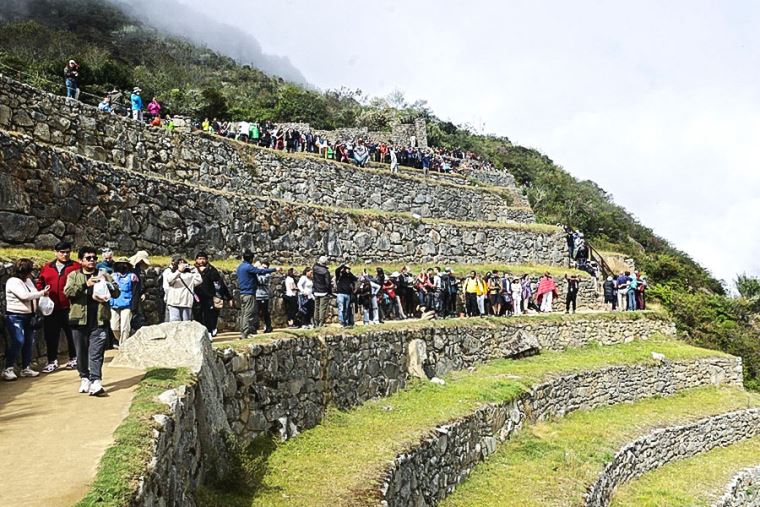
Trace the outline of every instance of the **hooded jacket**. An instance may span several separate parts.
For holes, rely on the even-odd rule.
[[[46,285],[50,286],[49,296],[54,303],[54,311],[65,310],[70,308],[70,301],[64,293],[64,288],[69,274],[81,268],[78,262],[70,260],[66,262],[61,272],[59,274],[55,260],[44,265],[40,272],[36,285],[39,290],[42,290]]]
[[[312,267],[313,275],[313,292],[316,294],[328,294],[331,292],[332,286],[331,274],[327,266],[317,263]]]

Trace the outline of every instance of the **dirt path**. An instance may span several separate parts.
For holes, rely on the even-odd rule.
[[[0,505],[7,507],[55,506],[72,505],[83,497],[95,475],[98,463],[105,450],[112,442],[113,433],[127,413],[137,384],[143,376],[142,371],[120,368],[111,368],[106,365],[103,372],[107,397],[95,398],[77,392],[79,381],[76,371],[62,370],[32,379],[20,379],[14,382],[1,382],[0,387],[0,474],[3,483],[0,489]],[[108,363],[113,355],[112,351],[106,354]]]

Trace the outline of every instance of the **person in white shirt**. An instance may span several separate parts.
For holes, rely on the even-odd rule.
[[[3,379],[9,381],[16,380],[17,376],[14,369],[17,358],[20,351],[22,357],[20,377],[35,377],[40,374],[30,368],[31,363],[34,335],[32,320],[35,314],[38,300],[42,297],[47,295],[51,287],[45,286],[42,290],[38,290],[31,279],[34,263],[29,259],[19,259],[15,265],[15,275],[8,279],[5,290],[6,304],[5,323],[10,339],[6,353],[5,366],[1,375]]]
[[[168,308],[169,318],[169,322],[180,321],[188,321],[192,320],[192,308],[196,297],[194,288],[202,283],[202,277],[195,267],[188,264],[182,257],[173,262],[168,275],[164,279],[164,283],[169,286],[166,295],[166,304]]]
[[[298,289],[295,278],[295,272],[294,268],[290,268],[287,272],[284,283],[285,285],[284,306],[286,311],[288,327],[292,328],[297,327],[296,320],[298,309]]]
[[[301,316],[302,324],[302,328],[309,328],[313,327],[312,320],[314,313],[315,303],[313,289],[313,281],[312,279],[313,273],[311,268],[306,268],[299,280],[297,287],[299,292],[298,297],[298,310]]]

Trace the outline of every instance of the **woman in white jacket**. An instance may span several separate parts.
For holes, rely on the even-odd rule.
[[[181,258],[173,262],[169,272],[165,274],[164,282],[168,290],[166,292],[166,303],[168,310],[169,321],[187,321],[192,320],[192,309],[196,296],[194,291],[195,287],[202,283],[202,278],[200,273],[183,259]]]
[[[15,265],[15,276],[8,279],[5,289],[6,307],[5,324],[11,338],[6,351],[5,367],[2,372],[2,379],[9,381],[18,379],[14,367],[20,351],[22,356],[21,370],[20,375],[24,377],[35,377],[40,374],[30,368],[34,337],[32,326],[32,318],[36,310],[36,301],[48,294],[50,287],[46,286],[42,291],[38,291],[31,279],[34,263],[29,259],[19,259]]]

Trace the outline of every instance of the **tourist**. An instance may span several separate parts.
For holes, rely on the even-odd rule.
[[[110,314],[108,302],[112,298],[119,296],[119,290],[113,282],[110,275],[96,270],[97,258],[96,248],[86,246],[79,249],[79,260],[81,267],[69,275],[64,288],[64,292],[71,302],[70,318],[78,358],[77,367],[80,378],[79,393],[88,393],[92,396],[99,396],[105,393],[102,383],[102,369],[107,339],[106,327]]]
[[[332,282],[330,272],[327,266],[328,258],[325,256],[321,256],[316,264],[312,268],[313,291],[315,300],[315,313],[314,326],[317,328],[324,326],[327,315],[328,307],[328,299],[332,289]]]
[[[284,281],[285,289],[285,293],[283,298],[287,319],[287,324],[289,328],[293,328],[297,327],[298,301],[298,292],[299,292],[295,278],[295,268],[289,268]]]
[[[197,297],[194,291],[195,288],[202,283],[202,278],[197,269],[187,263],[185,259],[176,255],[172,260],[172,264],[168,273],[164,280],[164,284],[166,288],[166,303],[168,311],[168,322],[183,321],[188,321],[192,320],[192,308]]]
[[[445,269],[448,280],[447,282],[448,286],[448,306],[446,309],[446,314],[450,316],[457,317],[457,303],[459,287],[459,281],[453,273],[450,267]]]
[[[621,272],[618,276],[616,280],[617,295],[618,303],[618,307],[619,311],[624,311],[628,309],[628,301],[627,297],[629,276],[630,276],[630,272]]]
[[[395,149],[391,147],[389,150],[390,156],[390,168],[391,172],[395,174],[398,173],[398,167],[399,167],[397,155]]]
[[[363,139],[359,139],[357,145],[353,149],[353,159],[357,166],[363,167],[367,164],[369,157],[369,150],[365,144]]]
[[[577,275],[567,276],[569,275],[565,274],[565,278],[567,286],[566,303],[566,309],[565,313],[567,314],[570,312],[570,308],[572,305],[572,313],[575,314],[576,312],[576,303],[577,297],[579,290],[579,279]]]
[[[111,248],[106,248],[101,249],[102,260],[97,264],[96,268],[99,272],[102,270],[109,274],[113,274],[114,270],[114,263],[113,256],[114,254]]]
[[[528,310],[532,305],[535,309],[535,303],[531,300],[533,292],[531,284],[531,280],[528,274],[524,274],[520,279],[522,312],[527,314]]]
[[[249,334],[255,334],[255,327],[253,323],[254,315],[258,309],[256,305],[256,298],[258,286],[258,275],[269,274],[280,270],[278,269],[268,268],[264,269],[253,265],[253,253],[249,250],[245,250],[242,256],[243,260],[236,270],[241,297],[240,314],[240,338],[243,339],[247,338]]]
[[[617,311],[617,297],[616,293],[615,282],[612,276],[608,276],[606,280],[603,285],[604,299],[604,304],[611,304],[611,311]]]
[[[77,62],[72,59],[67,64],[64,69],[65,84],[67,93],[67,98],[73,98],[78,101],[80,90],[78,85],[79,73],[79,66]]]
[[[270,287],[271,275],[270,273],[257,274],[257,283],[255,304],[253,316],[253,324],[251,334],[257,334],[260,317],[264,322],[264,334],[272,333],[271,314],[270,307],[271,291]],[[260,264],[254,264],[255,267],[265,270],[269,268],[269,263],[265,261]]]
[[[111,100],[110,96],[105,96],[103,100],[98,104],[98,109],[103,112],[111,114],[115,113],[111,104]]]
[[[386,279],[383,268],[377,267],[376,270],[376,275],[372,280],[374,284],[373,287],[374,288],[376,315],[376,320],[380,323],[384,322],[386,313],[384,310],[384,305],[380,303],[384,301],[383,287]]]
[[[50,286],[45,286],[42,290],[38,290],[31,279],[34,265],[30,259],[22,258],[15,263],[13,276],[7,280],[5,288],[5,323],[9,338],[5,359],[5,366],[2,372],[2,378],[7,381],[12,381],[17,379],[14,367],[19,354],[21,352],[21,377],[35,377],[40,374],[31,368],[32,353],[34,341],[34,327],[33,322],[36,318],[37,301],[43,296],[47,296],[50,290]]]
[[[414,287],[417,295],[418,303],[418,309],[422,312],[424,312],[427,306],[429,288],[431,287],[428,275],[424,269],[419,272],[414,281]]]
[[[195,287],[196,301],[194,307],[194,320],[204,325],[212,337],[216,336],[219,314],[224,305],[224,301],[231,301],[232,297],[222,277],[217,268],[210,264],[208,254],[202,250],[196,254],[195,267],[201,277],[201,283]]]
[[[160,119],[161,106],[156,97],[153,97],[150,103],[148,104],[147,109],[151,116],[152,120]]]
[[[498,271],[495,270],[490,278],[488,278],[487,287],[488,300],[489,302],[491,311],[493,315],[501,315],[503,299],[501,295],[502,291],[501,282]]]
[[[477,286],[476,284],[477,304],[479,315],[482,317],[486,315],[486,311],[485,307],[487,295],[487,283],[479,273],[476,276]]]
[[[477,299],[479,287],[479,283],[477,279],[477,275],[475,271],[471,271],[469,277],[465,279],[462,287],[465,297],[465,312],[467,317],[473,317],[480,314]]]
[[[646,275],[642,276],[638,273],[636,273],[638,280],[636,295],[637,307],[638,310],[646,310],[646,291],[648,287],[648,281]]]
[[[250,123],[249,128],[248,137],[249,135],[249,141],[254,144],[258,145],[260,141],[260,131],[258,123],[252,122],[254,123]]]
[[[131,102],[132,118],[137,121],[143,122],[143,111],[142,113],[143,105],[141,95],[141,88],[135,87],[132,94],[130,98]]]
[[[70,369],[77,368],[77,361],[76,350],[69,321],[69,315],[70,303],[64,292],[65,287],[69,274],[80,269],[80,264],[70,259],[72,245],[67,242],[60,242],[55,245],[55,260],[43,266],[37,279],[37,289],[40,290],[49,285],[49,297],[54,303],[54,311],[49,315],[44,317],[43,330],[47,353],[47,363],[42,369],[43,374],[55,371],[59,367],[58,358],[60,335],[63,330],[67,341],[69,361],[66,366]]]
[[[558,296],[556,283],[548,272],[541,277],[539,279],[538,287],[536,293],[537,300],[540,308],[540,311],[550,313],[553,311],[552,306],[553,300]]]
[[[298,311],[303,328],[309,329],[313,327],[312,321],[314,314],[315,304],[313,290],[313,272],[311,268],[305,268],[297,284],[298,292]]]
[[[628,279],[627,292],[627,311],[636,311],[637,307],[636,296],[638,284],[638,279],[636,273],[629,275]]]
[[[130,336],[133,301],[135,294],[135,290],[139,282],[137,275],[133,271],[133,267],[127,258],[123,257],[115,260],[112,278],[114,283],[119,290],[119,296],[110,299],[109,304],[111,309],[110,316],[110,328],[112,332],[116,343],[119,344]],[[103,270],[98,270],[101,275],[106,272]]]
[[[356,291],[357,302],[362,309],[363,325],[367,326],[374,323],[372,299],[372,292],[373,292],[371,279],[365,271],[359,280]]]
[[[503,303],[502,304],[501,312],[497,314],[501,316],[513,314],[515,313],[515,302],[513,296],[513,290],[512,281],[508,273],[505,270],[503,277],[500,281],[499,286],[500,291],[499,293]]]
[[[388,298],[391,310],[392,310],[395,320],[403,320],[407,318],[403,310],[401,299],[398,292],[400,273],[396,272],[393,272],[390,277],[385,280],[382,288],[384,293]]]
[[[134,295],[132,299],[132,318],[131,325],[132,331],[136,331],[145,325],[146,320],[143,308],[143,304],[145,300],[145,271],[151,264],[147,251],[141,250],[129,259],[129,263],[133,266],[132,272],[137,276],[138,282],[134,289]]]
[[[351,301],[354,291],[354,286],[358,279],[351,271],[351,266],[346,263],[339,266],[335,271],[336,293],[338,318],[339,322],[342,327],[352,327],[354,323],[353,313],[351,309]]]
[[[522,297],[522,286],[521,282],[519,278],[513,278],[511,285],[511,290],[513,311],[513,315],[518,316],[523,313],[522,304],[523,306]]]

